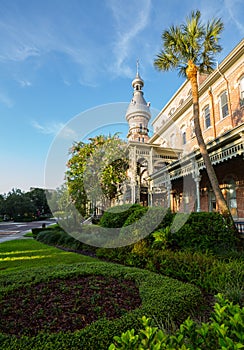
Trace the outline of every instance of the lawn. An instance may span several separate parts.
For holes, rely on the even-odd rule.
[[[140,320],[143,315],[153,318],[159,324],[165,321],[179,324],[189,315],[199,312],[203,301],[201,291],[195,286],[185,283],[141,269],[106,262],[76,253],[66,252],[30,239],[24,239],[0,243],[0,305],[1,309],[0,332],[0,348],[5,350],[16,349],[34,350],[45,349],[96,349],[100,350],[107,349],[114,336],[132,327],[138,330],[140,326]]]
[[[4,242],[0,244],[0,275],[4,273],[5,274],[11,271],[16,271],[24,269],[30,269],[35,267],[44,266],[48,266],[60,264],[69,264],[85,262],[97,261],[99,260],[86,256],[72,253],[61,250],[54,247],[48,246],[35,240],[31,239],[24,239],[20,240],[15,240]]]

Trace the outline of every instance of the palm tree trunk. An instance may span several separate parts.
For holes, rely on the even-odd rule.
[[[221,213],[233,230],[237,231],[235,224],[227,204],[223,195],[220,189],[217,177],[209,156],[205,142],[202,133],[199,117],[199,98],[198,89],[197,74],[198,70],[196,65],[191,61],[188,62],[188,67],[186,71],[187,76],[191,83],[193,103],[193,115],[195,131],[196,136],[199,147],[200,152],[202,156],[211,185],[214,192],[219,211]]]

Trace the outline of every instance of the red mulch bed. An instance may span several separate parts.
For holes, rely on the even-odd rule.
[[[1,315],[0,322],[0,332],[7,334],[33,336],[42,331],[50,333],[74,331],[85,327],[95,321],[103,317],[110,319],[120,318],[123,314],[140,306],[141,302],[138,289],[133,281],[125,280],[99,275],[90,275],[88,276],[80,276],[64,279],[58,279],[28,287],[19,289],[4,296],[0,302]]]

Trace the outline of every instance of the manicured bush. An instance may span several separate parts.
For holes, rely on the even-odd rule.
[[[138,204],[128,205],[130,204],[126,204],[124,205],[116,206],[112,207],[105,211],[103,215],[100,220],[100,224],[102,227],[113,228],[118,228],[122,227],[129,216],[136,210],[139,210],[143,207]]]
[[[120,336],[114,336],[115,342],[110,345],[109,350],[125,350],[129,349],[134,350],[152,349],[157,350],[173,350],[171,349],[180,350],[194,350],[198,349],[205,350],[227,350],[231,349],[235,350],[244,348],[244,309],[224,299],[221,294],[218,294],[216,303],[214,307],[214,312],[210,318],[210,322],[198,324],[189,318],[186,320],[174,334],[168,334],[164,329],[160,329],[154,325],[151,319],[144,317],[141,319],[143,328],[139,332],[135,332],[135,329],[128,330]]]
[[[144,216],[148,209],[148,207],[138,206],[139,207],[135,208],[134,209],[131,213],[127,218],[123,224],[123,228],[124,227],[128,226],[134,223],[138,220],[142,218],[143,214]]]
[[[32,228],[32,231],[31,229],[34,238],[36,238],[39,233],[45,231],[45,232],[51,230],[53,230],[53,228],[45,227],[41,227],[43,228]]]
[[[81,250],[84,248],[84,244],[78,240],[68,234],[63,230],[61,228],[57,227],[58,228],[48,229],[44,229],[40,231],[36,237],[36,240],[46,244],[51,245],[68,248],[77,250]]]
[[[242,257],[226,261],[210,254],[205,254],[200,252],[182,251],[173,251],[169,249],[158,250],[149,248],[147,240],[142,240],[131,246],[112,249],[101,248],[96,250],[96,255],[101,258],[131,266],[147,269],[154,272],[194,284],[204,289],[210,293],[216,293],[221,292],[224,296],[237,303],[244,304],[244,291],[243,287],[244,273],[244,263]]]
[[[235,234],[226,224],[221,214],[217,213],[205,212],[197,213],[193,212],[189,217],[186,223],[178,229],[176,224],[172,230],[171,228],[171,234],[168,239],[181,249],[189,249],[193,251],[209,252],[210,251],[217,254],[222,251],[226,251],[231,250],[235,248],[237,243]]]
[[[60,239],[61,239],[62,235],[63,232],[59,229],[54,229],[50,230],[51,229],[47,230],[43,230],[39,232],[36,238],[36,240],[49,245],[53,245],[57,244]]]
[[[96,256],[99,258],[104,259],[108,261],[114,262],[118,262],[124,264],[126,260],[127,256],[129,256],[132,248],[130,247],[132,246],[123,246],[125,247],[111,248],[97,248],[96,251]]]
[[[20,286],[24,286],[28,288],[37,283],[81,275],[88,275],[92,274],[112,276],[116,278],[134,280],[139,289],[140,297],[142,301],[141,307],[127,313],[118,319],[113,320],[103,319],[93,323],[85,328],[73,333],[69,332],[65,333],[61,332],[56,334],[45,333],[41,333],[34,337],[23,336],[19,338],[12,335],[0,335],[0,348],[8,350],[13,349],[37,350],[42,349],[94,349],[100,350],[107,349],[114,336],[123,332],[132,327],[139,331],[140,325],[139,319],[144,315],[148,317],[154,317],[163,322],[170,317],[173,322],[183,322],[193,311],[197,312],[199,306],[202,302],[202,296],[199,289],[189,284],[184,283],[146,271],[134,268],[130,268],[119,265],[100,262],[95,263],[77,264],[70,266],[62,266],[33,269],[27,274],[12,274],[12,280],[16,284],[9,287],[7,277],[1,279],[0,291],[3,296],[7,291],[15,291]]]
[[[168,210],[164,208],[160,207],[147,207],[149,208],[142,207],[141,209],[133,212],[124,224],[120,231],[120,239],[126,243],[124,244],[132,244],[144,238],[151,242],[150,234],[156,229],[163,224],[164,219],[168,212]]]
[[[241,258],[237,260],[223,261],[212,255],[208,255],[198,252],[193,253],[189,251],[182,251],[174,252],[170,250],[161,250],[163,251],[154,252],[147,261],[146,268],[174,278],[187,281],[205,289],[207,291],[213,293],[221,292],[232,301],[240,304],[244,303],[244,291],[243,287],[244,273],[244,262]]]

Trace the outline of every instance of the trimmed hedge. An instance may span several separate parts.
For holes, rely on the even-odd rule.
[[[190,214],[190,215],[186,223],[181,227],[177,230],[177,226],[170,230],[171,233],[168,238],[172,243],[176,245],[181,249],[189,249],[193,251],[207,252],[210,251],[216,254],[220,253],[223,251],[229,251],[234,249],[237,245],[237,239],[235,234],[226,224],[221,214],[217,213],[208,212],[204,212],[198,213],[194,212]],[[179,216],[182,214],[178,214]]]
[[[36,238],[39,233],[44,231],[48,231],[52,232],[54,228],[44,227],[40,228],[32,228],[32,231],[31,229],[33,237]]]
[[[97,249],[94,247],[86,244],[82,242],[70,235],[66,233],[63,229],[59,227],[56,227],[52,229],[41,229],[35,238],[36,238],[36,240],[41,242],[45,244],[52,245],[60,247],[69,248],[74,250],[91,251],[92,253]],[[89,229],[93,227],[91,226],[87,226],[86,225],[85,230],[89,231]],[[77,236],[79,236],[78,233]]]
[[[138,204],[132,204],[134,205],[127,204],[123,204],[125,205],[115,206],[110,208],[106,211],[104,213],[100,220],[100,224],[102,227],[113,228],[118,228],[122,227],[129,216],[136,210],[141,210],[141,208],[145,208]]]
[[[182,322],[190,314],[196,312],[202,301],[202,296],[200,291],[197,287],[149,272],[140,270],[135,268],[130,268],[119,265],[99,262],[99,263],[76,264],[72,266],[64,266],[60,265],[54,268],[33,269],[26,274],[21,273],[12,275],[12,279],[15,284],[11,288],[4,283],[4,279],[1,279],[2,284],[0,288],[2,295],[8,291],[17,289],[20,285],[30,288],[35,283],[48,281],[58,278],[60,279],[80,275],[99,274],[134,280],[139,289],[141,299],[142,303],[141,307],[134,310],[115,320],[102,319],[81,330],[71,333],[70,332],[53,334],[41,333],[34,337],[30,337],[24,336],[19,338],[12,335],[0,334],[0,347],[5,350],[22,349],[28,350],[53,349],[57,350],[64,349],[81,349],[98,350],[107,349],[116,334],[123,332],[132,327],[139,331],[140,325],[139,319],[144,315],[148,317],[155,317],[163,322],[170,318],[174,322]]]

